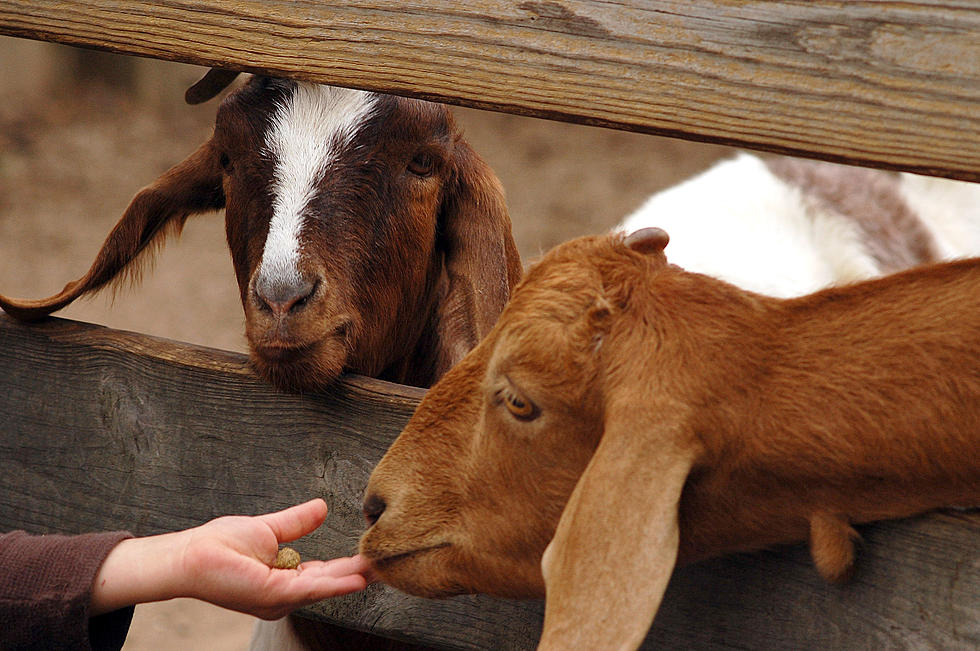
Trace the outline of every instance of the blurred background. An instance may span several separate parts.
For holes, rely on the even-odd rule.
[[[183,92],[207,70],[198,67],[115,55],[0,36],[0,260],[0,294],[33,298],[47,297],[86,272],[103,240],[137,191],[194,150],[211,134],[217,100],[194,107],[183,104]],[[505,187],[515,235],[525,266],[555,244],[580,235],[606,231],[639,206],[646,196],[703,170],[732,151],[723,147],[468,109],[454,109],[470,144],[490,163]],[[189,219],[181,238],[168,242],[139,284],[110,295],[81,300],[58,314],[64,317],[235,351],[245,352],[242,310],[225,241],[223,217],[217,213]],[[254,619],[189,599],[139,606],[124,649],[161,651],[192,648],[245,649]]]

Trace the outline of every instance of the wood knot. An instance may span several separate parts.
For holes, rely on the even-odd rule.
[[[540,1],[538,2],[524,2],[519,5],[520,9],[534,14],[532,20],[539,21],[542,27],[548,31],[557,32],[580,36],[593,37],[606,37],[610,36],[610,31],[595,19],[577,14],[565,6],[556,2]]]

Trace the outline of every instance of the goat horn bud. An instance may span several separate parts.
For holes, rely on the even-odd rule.
[[[669,241],[669,235],[662,229],[655,227],[648,227],[636,231],[626,237],[624,243],[630,248],[638,252],[647,254],[659,252],[663,251]]]
[[[185,103],[192,105],[199,104],[210,100],[227,87],[238,76],[238,72],[220,69],[216,68],[212,68],[198,81],[185,91]]]

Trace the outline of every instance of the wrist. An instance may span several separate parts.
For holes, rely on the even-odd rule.
[[[123,540],[109,553],[96,576],[93,586],[90,612],[93,616],[140,603],[165,600],[178,596],[181,577],[177,571],[174,549],[178,547],[177,542],[169,540],[175,533],[156,536]]]

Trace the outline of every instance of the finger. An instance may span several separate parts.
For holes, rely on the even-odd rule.
[[[266,593],[262,604],[257,603],[242,605],[235,609],[269,620],[278,619],[298,608],[331,598],[363,590],[369,585],[362,575],[355,575],[340,577],[326,577],[309,581],[299,577],[282,584]]]
[[[290,571],[288,576],[279,575],[271,583],[262,598],[291,609],[332,597],[338,596],[365,589],[369,583],[361,574],[353,574],[341,576],[319,576],[315,573],[305,572],[298,574]]]
[[[372,564],[367,558],[359,554],[357,554],[347,559],[335,559],[336,561],[349,560],[353,568],[367,580],[368,584],[376,583],[379,580],[376,575]]]
[[[311,532],[322,524],[327,514],[327,506],[323,499],[317,498],[278,512],[255,516],[271,528],[279,542],[290,542]]]
[[[360,575],[352,575],[348,576],[340,577],[334,579],[330,588],[330,593],[323,596],[318,597],[317,601],[327,598],[339,596],[363,590],[369,585],[366,579]]]
[[[353,574],[344,576],[324,578],[317,581],[316,585],[311,588],[307,598],[308,603],[365,589],[368,584],[364,577],[358,574]]]
[[[363,556],[357,555],[352,557],[343,557],[326,561],[308,561],[301,564],[298,569],[304,573],[308,573],[312,576],[338,577],[357,574],[362,575],[370,571],[370,564]]]

